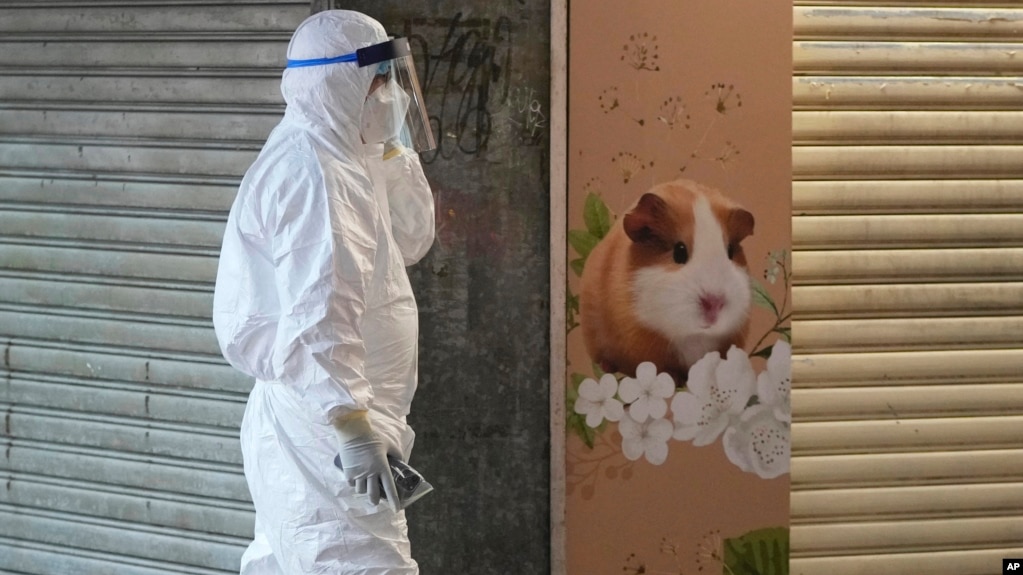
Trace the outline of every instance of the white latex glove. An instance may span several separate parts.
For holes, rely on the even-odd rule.
[[[386,440],[379,434],[373,430],[366,411],[355,411],[336,420],[334,424],[339,444],[339,454],[344,474],[349,484],[355,487],[357,493],[368,495],[372,504],[377,505],[382,497],[381,488],[391,509],[396,512],[398,508],[398,498],[397,491],[387,458],[388,448]]]

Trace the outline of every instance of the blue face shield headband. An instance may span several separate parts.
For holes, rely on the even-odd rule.
[[[387,63],[392,60],[405,57],[412,57],[407,39],[403,38],[398,38],[393,40],[359,49],[355,52],[334,57],[296,60],[288,59],[286,68],[297,68],[326,65],[338,63],[348,63],[357,62],[360,68],[375,64]]]
[[[419,152],[426,152],[436,148],[435,142],[407,38],[397,38],[392,40],[359,49],[352,53],[331,57],[308,59],[288,59],[286,68],[291,69],[340,64],[356,63],[359,67],[376,66],[376,75],[388,76],[388,82],[394,82],[407,96],[409,103],[407,110],[398,112],[405,117],[398,138],[401,143]]]

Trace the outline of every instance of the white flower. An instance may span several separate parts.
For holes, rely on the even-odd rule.
[[[612,374],[604,374],[598,382],[591,378],[585,379],[580,385],[578,390],[579,394],[574,405],[574,412],[586,415],[586,425],[592,428],[598,427],[604,419],[611,421],[619,421],[623,415],[623,403],[614,397],[618,389],[618,382]]]
[[[757,378],[757,391],[759,403],[772,407],[775,418],[786,423],[791,423],[791,345],[784,341],[777,341],[772,348],[770,357],[768,358],[765,371],[759,374]]]
[[[755,391],[757,380],[746,352],[733,345],[727,352],[727,359],[723,360],[718,352],[710,352],[690,367],[687,385],[688,390],[676,394],[671,405],[675,425],[674,438],[680,440],[693,440],[693,445],[702,446],[710,444],[727,428],[732,419],[740,415]]]
[[[762,478],[769,479],[777,477],[789,471],[790,453],[790,429],[789,425],[775,418],[771,407],[766,405],[755,405],[744,412],[735,426],[731,427],[725,432],[722,442],[728,459],[744,471],[755,473]]]
[[[643,362],[637,367],[636,378],[623,378],[619,390],[619,395],[623,402],[630,404],[628,412],[630,417],[638,422],[645,422],[648,418],[661,419],[667,414],[667,399],[671,397],[675,390],[675,382],[668,373],[658,373],[655,365],[650,362]]]
[[[630,460],[634,461],[643,455],[652,465],[660,465],[666,460],[668,453],[667,441],[672,437],[673,425],[666,419],[654,419],[641,423],[635,421],[630,418],[623,418],[619,424],[619,430],[623,439],[623,453]]]

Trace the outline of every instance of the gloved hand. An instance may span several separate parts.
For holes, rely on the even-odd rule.
[[[387,458],[388,446],[384,438],[373,430],[366,411],[355,411],[335,420],[334,425],[339,444],[339,455],[343,470],[349,484],[355,487],[357,494],[367,494],[372,504],[377,505],[380,501],[382,489],[389,505],[394,512],[398,511],[398,498],[397,491]]]

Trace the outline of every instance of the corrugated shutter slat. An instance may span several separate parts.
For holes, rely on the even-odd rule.
[[[281,99],[279,74],[270,71],[208,70],[202,71],[169,69],[156,72],[143,68],[132,70],[109,69],[93,70],[78,68],[38,68],[0,67],[0,93],[7,104],[23,106],[25,102],[38,102],[50,108],[55,104],[72,106],[76,103],[115,105],[128,105],[167,100],[172,108],[182,101],[192,105],[202,104],[241,105],[277,105]]]

